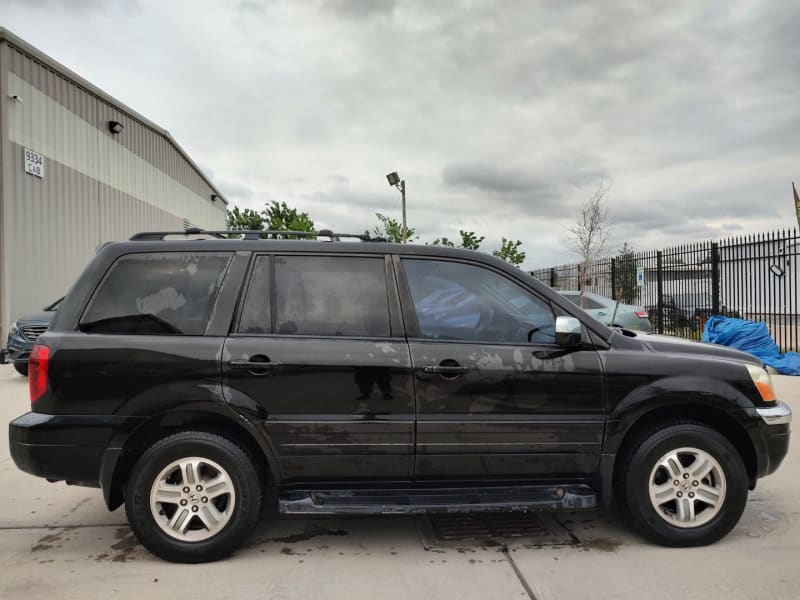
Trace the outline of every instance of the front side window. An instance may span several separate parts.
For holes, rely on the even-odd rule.
[[[288,335],[339,336],[364,337],[390,337],[390,323],[384,258],[333,256],[329,257],[309,256],[278,256],[274,258],[275,298],[275,317],[276,333]]]
[[[125,255],[116,261],[96,291],[80,322],[80,330],[89,333],[118,334],[144,334],[203,335],[210,313],[231,255],[227,253],[195,252],[163,252]]]
[[[515,344],[555,342],[554,314],[549,304],[541,300],[514,282],[490,270],[475,265],[437,260],[403,259],[403,265],[414,306],[422,338]]]

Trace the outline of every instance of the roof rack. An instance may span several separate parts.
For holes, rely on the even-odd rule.
[[[330,241],[338,241],[342,238],[350,238],[368,242],[386,242],[386,238],[372,237],[367,234],[355,234],[335,233],[327,229],[314,232],[302,231],[270,230],[206,230],[199,228],[193,227],[180,231],[142,232],[134,235],[129,239],[133,241],[146,241],[161,240],[178,237],[179,239],[188,236],[209,236],[195,239],[237,239],[230,236],[242,236],[238,239],[249,240],[255,240],[260,239],[264,236],[269,236],[273,239],[304,238],[330,238]]]

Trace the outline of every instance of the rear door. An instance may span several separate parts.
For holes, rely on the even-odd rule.
[[[261,412],[261,423],[277,456],[284,482],[316,481],[371,478],[411,478],[413,467],[414,435],[414,401],[409,350],[402,331],[396,288],[388,259],[382,255],[262,254],[253,257],[247,288],[233,332],[226,341],[223,356],[223,376],[233,403],[254,403]]]
[[[554,343],[555,307],[500,271],[479,264],[436,258],[403,258],[402,263],[401,295],[415,374],[418,407],[416,476],[420,478],[468,478],[569,477],[592,474],[598,466],[604,424],[603,373],[597,352],[589,347],[567,351]]]

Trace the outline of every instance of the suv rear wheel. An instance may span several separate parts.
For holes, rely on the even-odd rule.
[[[244,450],[226,438],[206,432],[182,432],[162,439],[146,451],[137,462],[129,479],[126,510],[131,527],[138,540],[155,555],[173,562],[196,563],[217,560],[236,550],[256,525],[261,506],[261,485],[256,466]]]
[[[697,423],[676,422],[645,434],[634,444],[624,463],[623,486],[626,504],[635,524],[644,536],[658,543],[669,546],[698,546],[713,543],[726,535],[738,522],[746,505],[748,476],[742,458],[729,441],[717,431]]]

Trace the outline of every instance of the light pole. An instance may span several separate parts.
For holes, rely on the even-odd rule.
[[[386,176],[390,186],[396,187],[400,190],[402,199],[402,220],[401,243],[405,244],[407,240],[406,213],[406,194],[405,181],[400,179],[397,172],[392,172]]]

